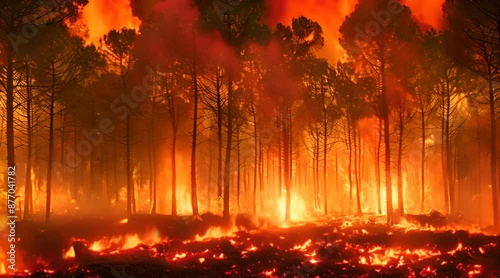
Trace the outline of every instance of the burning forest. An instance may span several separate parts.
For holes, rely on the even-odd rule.
[[[0,277],[470,277],[500,277],[500,229],[497,101],[500,88],[500,2],[467,0],[418,1],[400,0],[293,1],[275,0],[5,0],[0,5],[0,154],[6,158],[1,165],[0,214],[6,224],[0,225]]]

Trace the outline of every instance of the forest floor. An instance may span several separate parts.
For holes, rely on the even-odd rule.
[[[322,217],[309,222],[289,223],[286,228],[260,223],[266,227],[256,228],[251,218],[243,215],[238,216],[233,227],[225,228],[220,217],[207,213],[200,219],[162,215],[136,215],[125,221],[112,217],[96,219],[55,217],[49,225],[31,221],[19,221],[18,226],[20,240],[17,247],[18,271],[24,270],[13,277],[220,277],[224,276],[245,277],[466,277],[500,277],[500,237],[480,230],[465,230],[456,225],[451,225],[446,218],[439,215],[421,215],[409,216],[406,221],[389,228],[385,225],[383,216],[340,217],[335,219]]]

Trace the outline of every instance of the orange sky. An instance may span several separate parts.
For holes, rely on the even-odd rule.
[[[268,6],[267,23],[272,27],[279,22],[286,24],[290,24],[292,19],[303,15],[317,21],[323,28],[325,39],[325,48],[320,55],[334,61],[341,57],[344,53],[338,42],[339,33],[338,30],[345,16],[352,12],[357,1],[349,0],[302,0],[298,1],[282,0],[265,0]],[[132,15],[132,10],[130,7],[130,0],[89,0],[88,5],[84,9],[82,18],[82,22],[88,25],[89,33],[89,41],[93,42],[97,42],[101,36],[113,29],[120,29],[123,27],[134,28],[138,28],[140,24],[140,20],[136,17]],[[445,0],[402,0],[402,2],[410,7],[414,16],[423,28],[427,28],[430,26],[437,28],[441,27],[442,15],[441,6]]]
[[[322,26],[325,39],[325,46],[320,55],[334,62],[345,53],[338,41],[340,35],[338,31],[345,17],[353,11],[357,1],[349,0],[303,0],[299,1],[279,0],[267,0],[267,3],[270,8],[269,23],[272,27],[279,22],[290,25],[293,17],[305,16],[316,21]],[[406,5],[412,10],[412,14],[419,23],[422,28],[427,28],[430,26],[437,28],[441,28],[442,12],[441,7],[445,0],[403,0],[402,3]]]
[[[86,24],[88,26],[89,36],[88,41],[96,43],[103,35],[108,33],[112,29],[120,29],[124,27],[131,28],[138,28],[141,22],[138,18],[132,15],[132,10],[130,6],[130,0],[89,0],[89,2],[84,8],[81,22]]]
[[[428,25],[438,29],[442,27],[443,21],[442,5],[444,4],[445,0],[403,0],[402,2],[409,7],[412,11],[412,13],[417,20],[422,24]]]

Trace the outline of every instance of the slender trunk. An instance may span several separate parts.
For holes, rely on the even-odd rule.
[[[238,124],[236,133],[237,147],[237,193],[237,200],[238,212],[242,211],[241,210],[240,203],[240,196],[241,176],[241,165],[240,146],[240,125]]]
[[[347,120],[347,137],[348,143],[347,145],[349,153],[348,164],[348,170],[349,190],[349,211],[352,212],[353,200],[353,190],[352,169],[352,142],[351,135],[352,135],[351,131],[350,120]]]
[[[422,104],[421,107],[421,131],[422,138],[421,159],[421,201],[420,212],[423,213],[425,212],[425,166],[426,144],[426,139],[425,118],[425,112]]]
[[[381,90],[382,94],[382,115],[384,123],[384,134],[385,156],[385,160],[386,194],[387,218],[387,224],[392,226],[393,222],[393,217],[392,194],[391,166],[390,143],[390,134],[389,111],[389,101],[386,90],[386,73],[385,58],[381,58],[381,70],[382,86]]]
[[[283,188],[282,182],[284,172],[283,171],[282,149],[282,134],[284,134],[284,131],[280,132],[278,132],[278,169],[279,167],[278,175],[278,179],[279,195],[278,195],[281,199]],[[279,113],[278,111],[277,123],[279,129],[279,125],[278,123],[283,120],[279,118]]]
[[[216,80],[217,94],[217,128],[218,150],[218,169],[217,174],[218,172],[217,188],[218,200],[222,199],[222,180],[223,176],[222,163],[223,160],[222,155],[222,106],[221,91],[220,70],[221,69],[217,68]]]
[[[479,205],[480,204],[482,204],[482,196],[481,192],[482,184],[482,176],[481,169],[482,171],[481,162],[481,143],[480,139],[482,135],[481,134],[480,123],[479,121],[480,117],[479,113],[479,109],[476,108],[476,149],[477,153],[476,158],[476,165],[475,170],[476,174],[475,183],[474,189],[475,189],[474,195],[477,196]],[[479,206],[479,210],[476,210],[476,215],[480,216],[479,217],[478,223],[481,224],[483,223],[483,213],[481,213],[481,210]]]
[[[155,115],[155,111],[156,97],[155,92],[153,87],[153,99],[151,115],[151,138],[150,145],[151,143],[150,165],[151,169],[150,170],[150,191],[151,209],[151,213],[154,214],[156,213],[157,205],[157,201],[156,178],[156,163],[157,165],[156,156],[155,123],[154,119]]]
[[[262,138],[262,134],[259,134],[259,170],[258,174],[259,178],[259,198],[260,210],[263,211],[264,209],[263,194],[264,196],[264,181],[263,177],[264,171],[264,160],[263,149]]]
[[[443,188],[444,206],[444,210],[447,214],[449,207],[448,192],[448,180],[447,176],[446,155],[446,134],[445,129],[446,121],[446,110],[445,91],[442,87],[442,102],[441,107],[442,105],[441,124],[441,164]]]
[[[153,207],[153,189],[153,168],[152,155],[152,151],[151,140],[148,140],[148,152],[149,172],[149,201],[151,204],[151,208],[150,212],[153,213],[152,207]],[[152,134],[149,134],[149,136],[152,136]]]
[[[455,213],[454,191],[455,183],[454,175],[452,174],[453,164],[452,156],[451,133],[450,127],[451,121],[451,96],[449,80],[447,77],[446,84],[446,106],[447,104],[446,113],[446,139],[445,137],[446,143],[446,163],[447,169],[446,167],[448,182],[448,189],[449,209],[449,213]]]
[[[317,190],[317,186],[316,167],[316,145],[313,143],[312,149],[313,147],[312,154],[312,170],[313,188],[313,193],[312,191],[313,196],[312,197],[314,210],[315,209],[317,208],[316,200]]]
[[[177,215],[177,202],[176,193],[177,189],[176,180],[176,154],[177,132],[177,126],[178,124],[176,111],[175,98],[174,94],[175,94],[173,83],[174,76],[172,74],[171,79],[171,88],[168,88],[168,76],[165,82],[167,82],[166,86],[167,100],[168,109],[170,120],[169,118],[172,131],[172,136],[171,159],[171,215]]]
[[[53,162],[54,142],[54,126],[55,92],[55,67],[52,62],[51,69],[51,75],[52,79],[50,100],[49,125],[49,146],[47,174],[46,193],[46,215],[45,219],[47,223],[50,221],[51,200],[52,178],[52,166]]]
[[[171,152],[171,183],[172,187],[171,196],[171,214],[175,216],[176,214],[177,216],[177,205],[176,192],[177,188],[176,183],[176,147],[177,131],[175,127],[174,126],[173,134],[173,138]]]
[[[258,156],[258,131],[256,115],[255,107],[253,105],[253,109],[254,133],[254,161],[253,182],[254,180],[253,189],[253,212],[255,216],[257,213],[256,209],[257,207],[257,176]]]
[[[266,158],[267,178],[266,182],[268,186],[269,185],[272,184],[271,179],[271,173],[274,166],[271,156],[270,152],[270,148],[268,146],[266,153]],[[272,194],[273,192],[273,198],[276,197],[275,191],[276,187],[273,187]]]
[[[118,164],[118,160],[119,160],[117,156],[118,155],[117,150],[116,133],[113,133],[113,153],[115,158],[113,162],[113,180],[115,192],[115,206],[117,206],[119,201],[119,188],[120,190],[118,183],[118,170],[117,168]],[[75,130],[75,139],[74,137],[75,143],[74,141],[75,146],[74,146],[76,149],[76,127]]]
[[[488,66],[489,99],[490,117],[490,127],[491,131],[490,146],[491,157],[490,158],[491,178],[493,205],[493,210],[494,226],[497,232],[500,231],[500,215],[499,207],[497,182],[496,165],[496,128],[495,105],[495,99],[492,78],[491,66]]]
[[[213,160],[212,145],[209,139],[208,143],[209,151],[209,160],[208,175],[207,194],[207,210],[209,213],[211,208],[211,204],[210,193],[211,193],[210,189],[212,182],[212,176]]]
[[[32,137],[31,106],[32,100],[31,85],[30,74],[28,65],[27,64],[26,77],[27,103],[27,109],[26,107],[27,117],[27,157],[26,168],[25,191],[24,218],[29,219],[33,211],[32,210],[32,182],[31,178],[32,160]]]
[[[380,157],[382,138],[382,118],[379,118],[378,131],[378,135],[377,144],[374,157],[375,161],[375,170],[376,184],[377,206],[377,210],[378,214],[382,214],[381,193],[381,183],[380,162]]]
[[[196,60],[193,60],[193,79],[194,97],[194,101],[193,128],[192,135],[191,158],[191,196],[192,210],[194,217],[199,215],[198,203],[197,190],[197,184],[196,161],[197,134],[198,118],[198,102],[199,94],[198,90],[197,73]]]
[[[89,177],[90,177],[89,191],[88,196],[89,200],[93,200],[94,199],[95,189],[95,175],[94,152],[91,152],[89,157],[90,161],[90,173]],[[94,95],[92,91],[91,96],[91,128],[94,128],[95,118],[95,110]]]
[[[229,201],[230,195],[230,178],[231,168],[230,170],[231,162],[232,139],[233,133],[233,80],[230,71],[228,74],[228,90],[227,117],[227,134],[226,149],[225,158],[224,181],[223,214],[224,220],[229,223],[230,214],[229,210],[230,200]]]
[[[292,185],[293,169],[293,132],[291,104],[289,106],[288,104],[287,114],[288,118],[287,123],[288,121],[289,137],[289,141],[288,139],[289,147],[289,176],[290,186]]]
[[[323,144],[323,186],[324,206],[324,212],[326,216],[328,213],[328,204],[327,183],[327,147],[328,141],[327,132],[326,111],[324,111],[324,116],[325,114],[324,121],[324,130],[323,137],[324,135]]]
[[[362,214],[361,201],[361,169],[360,165],[361,161],[361,144],[360,139],[359,130],[355,125],[357,124],[354,124],[354,138],[355,146],[354,144],[355,150],[355,167],[356,189],[356,196],[357,214],[360,215]]]
[[[287,104],[285,104],[283,108],[282,114],[283,118],[283,148],[284,170],[286,196],[285,221],[288,222],[291,220],[290,213],[291,192],[290,191],[290,177],[289,173],[290,171],[289,162],[290,149],[288,145],[289,143],[288,123],[288,119],[287,112],[288,114]]]
[[[65,151],[64,153],[65,134],[65,127],[66,115],[65,111],[61,111],[61,115],[60,132],[61,137],[60,138],[61,142],[60,151],[60,161],[61,165],[64,165],[64,157]],[[61,172],[62,178],[64,181],[64,171]],[[58,188],[62,187],[61,186],[60,184]]]
[[[335,156],[335,189],[336,195],[334,199],[335,199],[335,203],[338,205],[339,204],[340,196],[339,179],[338,174],[339,170],[338,163],[338,154],[336,151]]]
[[[398,146],[397,162],[398,188],[398,210],[401,216],[404,216],[404,212],[403,191],[403,186],[402,165],[402,161],[403,141],[403,137],[404,127],[403,118],[402,107],[399,107],[399,120],[398,127],[399,131]]]
[[[315,174],[314,172],[315,178],[314,199],[314,205],[316,209],[320,209],[320,195],[319,190],[320,186],[319,173],[319,158],[320,154],[319,152],[320,148],[319,143],[319,133],[317,133],[316,136],[316,140],[314,153],[315,161]]]
[[[323,75],[321,76],[320,89],[322,98],[323,130],[323,182],[324,212],[326,216],[328,214],[328,210],[327,177],[327,159],[328,137],[328,133],[327,110],[325,96],[325,92],[323,84]]]
[[[133,208],[132,205],[134,197],[133,191],[134,191],[133,185],[131,163],[131,130],[130,132],[131,126],[131,122],[130,109],[127,110],[126,119],[126,166],[127,188],[127,213],[129,217],[130,217],[133,212]]]
[[[79,199],[78,189],[77,178],[78,168],[76,167],[77,163],[77,157],[75,154],[74,159],[73,179],[73,181],[72,188],[73,186],[72,193],[73,193],[72,196],[74,199],[78,201]],[[74,119],[73,136],[73,149],[76,150],[77,148],[77,133],[76,122]],[[116,166],[116,160],[115,162],[115,168]],[[118,196],[118,192],[117,195]],[[118,201],[118,197],[117,198]]]

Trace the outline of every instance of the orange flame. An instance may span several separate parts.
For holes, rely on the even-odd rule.
[[[63,259],[72,258],[76,257],[75,256],[75,252],[73,246],[71,246],[65,253],[63,256]]]
[[[130,0],[89,0],[88,4],[84,7],[80,23],[85,24],[88,28],[88,35],[87,42],[92,43],[96,43],[103,35],[107,34],[110,30],[115,29],[119,30],[124,27],[138,30],[141,22],[137,17],[133,15],[131,6],[130,5]]]
[[[205,234],[206,235],[199,236],[201,235],[196,235],[195,238],[196,241],[202,241],[223,237],[231,237],[235,235],[236,229],[234,228],[227,230],[220,227],[212,227],[210,228],[209,228]]]

